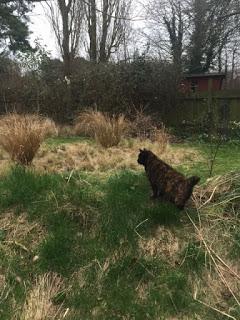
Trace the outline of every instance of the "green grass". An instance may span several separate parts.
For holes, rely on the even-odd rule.
[[[195,272],[199,274],[204,270],[204,268],[208,262],[208,257],[205,256],[205,252],[203,248],[201,246],[201,242],[191,241],[186,245],[182,253],[182,257],[184,260],[184,268],[190,269],[193,272]]]
[[[20,248],[10,249],[4,243],[7,231],[0,227],[0,274],[5,274],[7,282],[11,289],[10,293],[4,300],[0,300],[0,319],[12,319],[15,309],[12,302],[15,301],[19,309],[23,305],[26,293],[31,287],[34,278],[38,275],[50,271],[61,274],[68,289],[62,298],[63,306],[72,311],[66,316],[66,320],[89,319],[204,319],[209,320],[226,319],[217,313],[212,311],[193,300],[193,292],[191,278],[196,277],[200,280],[208,266],[203,248],[196,240],[194,231],[184,213],[178,211],[172,204],[149,200],[150,188],[144,173],[127,170],[117,172],[104,179],[86,172],[74,172],[70,180],[59,174],[41,174],[29,169],[25,170],[19,167],[14,167],[0,179],[0,216],[11,210],[17,215],[25,212],[29,220],[37,223],[44,229],[44,236],[36,249],[26,252]],[[157,229],[163,226],[177,236],[185,244],[176,255],[176,263],[171,263],[167,255],[157,256],[148,255],[139,248],[139,240],[154,237]],[[230,145],[221,147],[214,171],[219,174],[240,167],[240,147]],[[205,179],[207,175],[204,162],[180,168],[187,174],[196,173]],[[233,250],[232,258],[239,259],[239,236],[234,232],[235,246]],[[240,316],[234,301],[230,300],[226,302],[235,317]],[[37,261],[33,262],[34,255],[40,256]],[[193,208],[191,213],[196,219],[196,213]],[[17,277],[21,277],[21,282],[16,281]],[[203,153],[205,147],[200,147]],[[64,143],[57,141],[51,143]]]
[[[235,171],[240,169],[240,146],[239,142],[237,143],[226,143],[221,145],[217,153],[216,159],[214,162],[213,171],[213,175],[220,175],[230,171]],[[211,156],[211,150],[210,146],[206,143],[194,142],[185,143],[186,148],[191,147],[196,148],[201,153],[204,158],[201,162],[194,163],[190,166],[183,166],[182,171],[189,175],[197,173],[202,179],[202,181],[209,177],[209,163]]]

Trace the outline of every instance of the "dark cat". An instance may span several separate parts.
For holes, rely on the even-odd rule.
[[[152,198],[162,197],[175,204],[178,208],[182,210],[184,208],[185,204],[192,194],[193,188],[200,180],[200,178],[196,176],[191,177],[187,179],[186,177],[158,158],[155,154],[150,151],[145,149],[143,150],[140,149],[140,153],[138,159],[138,163],[144,166],[146,173],[151,185],[153,193]]]

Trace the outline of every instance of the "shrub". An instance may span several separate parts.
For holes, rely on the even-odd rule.
[[[151,116],[146,114],[143,107],[141,105],[139,109],[135,108],[133,110],[130,114],[131,124],[131,134],[133,137],[137,137],[141,139],[141,140],[145,140],[146,138],[150,138],[152,132],[155,128],[156,127],[154,122]]]
[[[32,161],[41,144],[45,138],[57,133],[56,127],[53,121],[49,119],[33,114],[28,114],[22,115],[15,113],[11,113],[5,115],[0,118],[0,144],[9,154],[12,160],[22,165],[29,165]]]
[[[129,122],[126,120],[124,115],[114,115],[110,116],[109,114],[94,110],[89,110],[80,114],[77,119],[75,129],[76,134],[84,134],[88,136],[94,137],[102,146],[106,148],[118,145],[120,141],[124,134],[128,131],[129,127]]]
[[[167,130],[163,124],[163,123],[154,121],[152,116],[145,114],[143,106],[138,109],[134,108],[133,112],[130,116],[131,122],[131,128],[130,132],[133,137],[136,137],[142,140],[150,139],[152,142],[156,142],[159,146],[159,149],[161,153],[165,151],[169,143],[170,137],[170,136]]]
[[[58,127],[58,137],[64,137],[62,138],[70,137],[74,136],[76,134],[75,129],[73,126],[69,125],[62,125]]]
[[[162,125],[162,127],[158,129],[159,128],[154,128],[152,132],[151,133],[150,139],[158,144],[158,147],[161,153],[162,153],[167,150],[166,149],[169,143],[170,137],[170,136],[166,129],[164,125]]]
[[[58,129],[55,123],[52,119],[48,118],[42,118],[38,116],[40,121],[43,121],[44,137],[45,138],[46,138],[54,136],[58,136],[59,134],[59,127]],[[37,118],[36,119],[37,121]]]

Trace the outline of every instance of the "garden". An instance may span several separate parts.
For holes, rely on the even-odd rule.
[[[215,144],[198,139],[179,139],[161,124],[156,127],[151,117],[139,111],[130,119],[123,115],[111,115],[95,110],[86,110],[77,117],[74,126],[58,126],[51,120],[38,115],[10,113],[2,116],[0,120],[0,276],[0,319],[66,319],[70,320],[85,319],[190,319],[240,319],[240,272],[239,268],[240,242],[239,202],[240,196],[240,147],[238,142],[230,140]],[[197,175],[201,178],[184,210],[180,212],[173,204],[160,200],[150,200],[150,186],[143,168],[137,162],[139,148],[146,148],[153,151],[157,156],[187,176]]]

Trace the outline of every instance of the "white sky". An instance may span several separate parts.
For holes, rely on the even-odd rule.
[[[52,56],[57,57],[59,57],[58,51],[56,45],[55,38],[50,24],[47,17],[46,16],[43,7],[40,3],[36,4],[34,9],[30,14],[30,20],[31,22],[29,26],[30,30],[32,33],[30,37],[32,44],[34,40],[38,38],[40,42],[43,46],[46,46],[46,49],[50,52]]]

